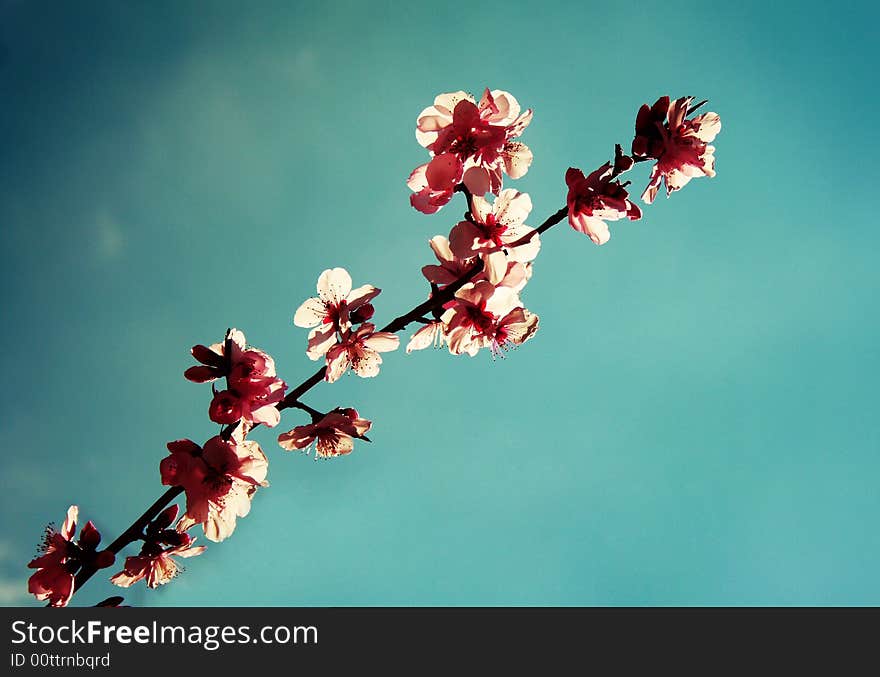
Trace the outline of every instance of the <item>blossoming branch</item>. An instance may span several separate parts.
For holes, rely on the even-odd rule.
[[[669,196],[694,178],[715,175],[713,141],[721,128],[720,116],[711,112],[690,117],[707,102],[665,96],[637,111],[630,155],[616,144],[613,158],[588,173],[573,167],[565,171],[566,204],[534,228],[526,224],[534,207],[528,194],[504,186],[504,179],[518,179],[528,172],[534,155],[519,139],[532,121],[532,109],[524,111],[510,93],[486,89],[479,100],[463,91],[441,94],[416,117],[416,140],[429,152],[429,160],[412,171],[407,181],[412,207],[425,214],[435,214],[460,193],[466,201],[466,214],[447,233],[428,240],[436,262],[424,266],[421,271],[428,284],[427,298],[380,329],[372,321],[379,289],[367,283],[356,288],[347,270],[331,267],[319,274],[315,296],[306,298],[295,311],[292,324],[307,329],[306,356],[324,365],[290,392],[269,354],[248,344],[242,331],[231,328],[217,344],[193,346],[191,353],[198,364],[186,369],[184,377],[197,384],[212,383],[207,417],[221,429],[201,445],[189,439],[172,440],[159,464],[161,484],[171,487],[106,548],[99,550],[101,535],[89,520],[75,539],[79,508],[72,504],[61,528],[47,527],[39,555],[27,565],[37,571],[29,578],[28,591],[51,606],[64,606],[98,570],[113,567],[124,548],[140,542],[138,553],[129,555],[109,581],[124,588],[143,580],[150,589],[171,582],[181,570],[175,559],[201,555],[207,549],[189,532],[199,526],[206,540],[218,543],[232,536],[238,519],[248,515],[257,490],[267,487],[268,459],[258,443],[247,436],[256,426],[278,427],[283,410],[298,409],[307,421],[277,435],[282,450],[315,451],[315,458],[327,459],[352,454],[357,440],[367,441],[372,422],[348,405],[322,413],[300,399],[320,382],[335,383],[349,371],[364,379],[378,376],[384,353],[399,349],[398,333],[414,322],[421,325],[405,345],[407,354],[432,346],[446,347],[451,354],[475,356],[486,350],[494,357],[533,338],[539,327],[539,316],[526,308],[521,298],[541,249],[541,235],[566,218],[571,227],[600,246],[610,240],[609,222],[643,217],[620,178],[638,163],[654,161],[642,201],[650,206],[663,183]],[[119,605],[123,598],[114,596],[100,605]],[[184,494],[183,514],[175,501]]]

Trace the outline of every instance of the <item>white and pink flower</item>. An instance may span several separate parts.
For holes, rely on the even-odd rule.
[[[144,542],[139,555],[126,557],[123,570],[112,577],[110,581],[119,587],[128,587],[145,578],[148,587],[153,588],[166,584],[176,577],[182,569],[173,557],[187,558],[199,555],[206,550],[206,546],[194,546],[195,538],[170,527],[177,517],[179,509],[176,504],[166,509],[152,522],[147,526],[144,536]]]
[[[721,130],[720,116],[712,112],[702,114],[691,119],[686,119],[694,97],[684,97],[671,101],[667,95],[657,100],[653,106],[643,105],[638,112],[635,125],[636,133],[632,145],[633,154],[637,157],[656,159],[648,185],[641,197],[646,204],[652,203],[658,193],[661,182],[666,184],[667,196],[685,186],[691,179],[703,176],[715,177],[714,147],[709,145]]]
[[[399,337],[389,332],[376,332],[373,323],[364,323],[358,329],[345,332],[340,342],[330,348],[326,354],[326,371],[325,378],[327,382],[336,382],[349,368],[361,377],[373,377],[377,375],[382,361],[379,353],[392,351],[397,349],[399,345]]]
[[[334,268],[323,271],[318,279],[317,286],[318,296],[307,299],[297,310],[294,316],[294,325],[306,328],[315,328],[309,333],[307,355],[313,360],[321,359],[335,342],[337,333],[347,331],[351,326],[369,319],[374,312],[370,301],[382,291],[371,285],[364,285],[353,290],[351,275],[344,268]]]
[[[231,535],[236,527],[236,518],[246,516],[250,510],[251,500],[258,487],[269,486],[266,480],[268,461],[257,442],[244,439],[239,427],[229,440],[215,435],[201,447],[187,438],[167,443],[170,453],[160,464],[162,485],[183,487],[186,495],[186,512],[178,523],[178,531],[183,532],[196,524],[202,524],[205,535],[210,541],[219,542]]]
[[[532,110],[520,113],[520,105],[512,95],[503,91],[486,89],[478,104],[470,94],[461,91],[437,95],[433,105],[423,110],[417,119],[416,136],[419,143],[430,151],[434,157],[430,162],[416,168],[407,183],[414,192],[410,201],[415,208],[426,213],[432,213],[448,202],[461,181],[472,194],[481,196],[490,191],[497,195],[503,186],[503,172],[515,179],[525,175],[532,161],[532,153],[523,143],[512,140],[520,136],[531,120]]]
[[[354,446],[354,438],[364,439],[372,424],[369,420],[360,418],[357,411],[351,408],[333,410],[314,423],[296,427],[278,437],[279,446],[287,450],[308,450],[314,442],[316,458],[330,458],[352,453]]]
[[[624,218],[635,220],[641,218],[641,212],[638,206],[632,203],[624,186],[615,178],[615,171],[611,163],[606,163],[586,177],[580,169],[572,168],[567,169],[565,178],[569,189],[567,199],[569,224],[576,230],[589,236],[595,244],[600,245],[610,240],[610,232],[606,221],[612,221]]]
[[[484,271],[489,281],[496,285],[506,275],[509,260],[523,263],[533,261],[540,249],[540,239],[533,229],[524,223],[532,208],[531,200],[528,194],[507,188],[491,203],[479,196],[472,197],[471,220],[462,221],[452,228],[449,239],[450,249],[459,260],[479,255],[484,263]]]
[[[206,546],[193,546],[195,539],[186,535],[186,541],[180,545],[171,547],[161,548],[154,552],[147,550],[146,554],[126,557],[123,570],[110,578],[111,583],[121,587],[128,587],[145,578],[148,588],[154,588],[166,584],[178,575],[180,567],[172,557],[188,558],[199,555],[206,550]]]
[[[494,357],[514,346],[520,345],[529,339],[537,332],[540,318],[523,307],[516,307],[500,318],[492,325],[491,330],[484,333],[486,345],[491,351]]]
[[[216,392],[209,406],[209,416],[212,421],[223,424],[231,424],[241,420],[249,424],[260,423],[272,427],[280,421],[280,414],[276,406],[283,398],[286,385],[276,374],[274,360],[266,353],[256,348],[246,346],[245,334],[236,329],[230,329],[224,342],[209,346],[199,345],[192,347],[192,354],[203,365],[189,368],[184,374],[187,379],[198,383],[211,382],[225,377],[227,388]]]
[[[296,311],[293,322],[297,326],[307,328],[319,326],[323,324],[329,325],[343,331],[349,328],[353,322],[358,322],[357,315],[359,310],[379,294],[381,290],[371,285],[366,285],[353,289],[351,275],[344,269],[339,267],[323,271],[320,275],[316,287],[319,296],[307,299]]]
[[[452,355],[466,353],[474,357],[481,348],[490,348],[494,354],[512,344],[517,345],[532,337],[537,329],[538,317],[528,312],[522,307],[517,293],[512,287],[496,286],[485,280],[466,285],[456,294],[454,303],[441,317],[446,329],[446,342]]]
[[[79,512],[78,506],[72,504],[68,509],[66,517],[60,530],[51,525],[47,527],[40,548],[41,555],[30,561],[27,567],[38,570],[28,579],[28,591],[41,601],[48,600],[51,607],[65,607],[74,593],[75,576],[83,566],[90,566],[97,569],[111,566],[116,558],[110,550],[97,551],[101,536],[94,524],[90,521],[83,526],[78,542],[73,540],[75,534]]]

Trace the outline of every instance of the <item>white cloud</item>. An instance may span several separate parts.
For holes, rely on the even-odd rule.
[[[27,591],[27,578],[17,579],[0,578],[0,604],[7,605],[14,605],[23,603],[33,599]]]
[[[95,224],[95,250],[99,258],[103,260],[111,260],[117,258],[121,253],[124,247],[125,241],[122,227],[106,208],[98,212]]]
[[[10,542],[4,540],[0,540],[0,565],[4,562],[11,561],[15,560],[15,549]]]
[[[27,591],[27,576],[8,578],[0,573],[0,605],[14,605],[23,603],[33,599]],[[22,566],[19,549],[14,546],[10,540],[0,540],[0,564],[11,563]]]
[[[315,84],[319,79],[317,54],[313,49],[306,47],[302,47],[292,55],[282,53],[274,56],[274,63],[292,79],[296,84]]]

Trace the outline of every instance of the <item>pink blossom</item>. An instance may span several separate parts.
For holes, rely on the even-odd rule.
[[[641,217],[641,210],[628,199],[628,194],[624,186],[614,179],[614,169],[610,163],[606,163],[586,177],[580,169],[569,168],[566,173],[566,182],[569,189],[567,199],[569,224],[576,230],[588,235],[595,244],[600,245],[608,241],[610,234],[606,220],[614,221],[624,218],[635,220]]]
[[[123,571],[110,578],[111,582],[121,587],[129,587],[140,580],[146,578],[148,587],[153,588],[167,583],[178,574],[180,568],[172,556],[187,558],[201,554],[207,548],[203,546],[193,547],[192,545],[196,539],[184,533],[169,528],[178,515],[178,505],[172,505],[161,513],[145,530],[143,546],[139,555],[126,558]]]
[[[506,260],[503,276],[493,285],[485,270],[475,275],[469,283],[463,286],[452,300],[443,305],[444,312],[439,320],[428,321],[414,333],[406,347],[407,353],[433,346],[450,345],[450,351],[457,355],[464,352],[474,355],[483,347],[489,347],[494,355],[514,344],[522,343],[533,335],[537,328],[537,316],[523,309],[519,301],[519,294],[532,276],[532,264]],[[455,257],[445,238],[437,236],[430,242],[443,266],[426,266],[423,271],[431,282],[451,283],[460,278],[463,273],[471,268],[472,264]]]
[[[668,197],[673,192],[680,189],[693,178],[704,176],[714,177],[714,147],[708,144],[712,142],[721,129],[720,117],[715,113],[705,113],[691,119],[686,119],[693,97],[683,97],[671,102],[667,95],[657,100],[653,106],[643,105],[638,112],[635,126],[636,132],[632,147],[633,154],[638,157],[656,159],[648,185],[641,198],[648,204],[653,203],[661,183],[665,182]]]
[[[532,119],[531,109],[520,115],[520,106],[513,96],[503,91],[486,89],[479,103],[463,91],[438,95],[433,105],[423,110],[417,121],[416,135],[418,142],[435,155],[432,161],[416,169],[408,180],[408,185],[416,194],[410,198],[415,209],[431,214],[449,201],[457,185],[462,181],[473,195],[482,195],[490,191],[497,195],[502,188],[503,172],[515,179],[526,174],[533,157],[527,146],[512,140],[520,136]]]
[[[522,344],[536,333],[539,323],[539,317],[522,307],[516,307],[495,322],[489,330],[484,332],[485,340],[493,355],[496,356],[514,346]]]
[[[446,327],[446,341],[451,353],[456,354],[467,353],[474,357],[482,347],[488,347],[496,334],[498,321],[519,305],[518,294],[510,287],[496,287],[487,280],[465,285],[457,292],[454,304],[449,307],[441,318]]]
[[[373,377],[377,375],[382,360],[378,353],[392,351],[399,347],[399,339],[395,334],[388,332],[376,332],[374,323],[365,323],[356,330],[349,330],[344,334],[341,342],[333,346],[326,354],[326,362],[327,366],[325,378],[328,382],[334,382],[339,378],[350,368],[361,377]]]
[[[188,558],[202,554],[205,550],[205,546],[192,546],[195,538],[183,535],[186,541],[180,545],[164,548],[154,551],[146,550],[147,554],[126,557],[123,571],[111,577],[110,581],[114,584],[121,587],[129,587],[140,580],[146,578],[148,587],[154,588],[169,582],[179,573],[180,567],[172,557]]]
[[[42,554],[30,562],[27,566],[38,570],[28,579],[28,590],[39,600],[48,600],[52,607],[62,607],[67,605],[74,592],[75,574],[84,566],[103,568],[111,566],[115,558],[110,550],[96,551],[102,537],[91,520],[82,528],[78,542],[73,541],[78,517],[78,507],[72,504],[69,508],[61,530],[57,530],[52,526],[47,527],[40,549]]]
[[[329,458],[349,454],[354,449],[353,438],[363,438],[372,425],[370,421],[359,417],[358,412],[352,408],[333,410],[314,423],[296,427],[278,437],[278,441],[281,447],[287,450],[306,450],[316,441],[316,458]]]
[[[537,234],[531,235],[535,230],[523,224],[533,207],[529,195],[510,189],[503,190],[492,204],[478,195],[472,198],[471,220],[462,221],[451,230],[449,241],[452,251],[457,258],[463,259],[478,255],[484,260],[484,273],[490,282],[497,284],[506,274],[508,261],[529,262],[536,257],[540,248],[540,240]],[[512,245],[530,235],[529,241],[517,246]]]
[[[229,441],[217,435],[208,440],[203,448],[187,438],[167,443],[171,455],[164,458],[159,466],[163,485],[183,487],[186,495],[186,511],[178,524],[178,531],[185,531],[194,524],[201,523],[207,538],[215,543],[223,540],[234,532],[237,517],[243,517],[248,514],[252,497],[258,486],[268,486],[266,480],[268,462],[257,442],[244,439],[239,428]]]
[[[350,274],[342,268],[324,270],[318,278],[317,287],[318,296],[307,299],[296,311],[293,321],[296,326],[307,328],[316,327],[327,330],[344,331],[351,327],[352,323],[360,322],[372,316],[372,306],[368,303],[382,291],[371,285],[364,285],[352,290],[352,280]],[[320,357],[323,353],[312,358]]]
[[[318,296],[307,299],[297,310],[294,317],[294,324],[303,327],[314,327],[308,337],[307,355],[311,360],[321,359],[333,345],[337,343],[337,333],[346,331],[354,324],[360,323],[372,317],[374,310],[370,301],[382,291],[370,285],[365,285],[353,290],[351,277],[345,269],[341,268],[324,270],[318,279],[317,288]]]
[[[430,240],[429,244],[440,265],[429,265],[423,266],[422,271],[427,280],[441,289],[446,286],[455,282],[471,271],[477,259],[476,255],[462,258],[454,253],[447,238],[439,235]],[[506,286],[514,288],[517,292],[521,291],[532,274],[532,263],[524,263],[504,257],[504,263],[493,261],[489,265],[497,265],[495,276],[497,277],[499,268],[503,271],[500,279],[495,282],[495,286]],[[484,264],[484,269],[471,278],[472,283],[489,278],[489,272]],[[520,253],[524,254],[529,251],[527,244],[517,248],[517,257]],[[499,252],[493,252],[490,256],[495,256]],[[533,239],[537,240],[538,236],[534,235]]]
[[[145,530],[143,546],[139,555],[126,558],[123,570],[109,580],[120,587],[129,587],[140,580],[146,578],[148,587],[155,588],[171,581],[181,569],[173,557],[187,558],[201,554],[206,550],[205,546],[192,547],[196,539],[175,529],[169,528],[178,515],[178,505],[172,505],[161,513]]]
[[[280,421],[280,414],[275,405],[283,399],[286,385],[276,374],[274,361],[267,353],[253,347],[247,348],[244,334],[235,328],[228,331],[226,341],[207,347],[200,344],[192,348],[192,355],[205,366],[190,367],[184,374],[187,379],[197,382],[209,382],[225,377],[227,388],[216,392],[209,407],[209,416],[212,421],[223,424],[232,424],[241,419],[249,423],[261,423],[273,428]]]

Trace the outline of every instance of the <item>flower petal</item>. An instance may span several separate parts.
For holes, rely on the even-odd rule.
[[[274,405],[267,405],[266,406],[260,407],[251,411],[251,420],[256,423],[261,423],[271,428],[276,426],[280,421],[280,412]]]
[[[382,359],[376,350],[362,349],[357,352],[352,361],[352,370],[359,376],[365,378],[375,377],[379,372]]]
[[[602,220],[598,218],[586,215],[582,213],[569,215],[569,224],[576,230],[589,236],[592,241],[597,245],[601,245],[607,242],[610,238],[610,232],[607,224]]]
[[[421,191],[427,187],[428,185],[426,177],[426,171],[429,163],[421,165],[413,170],[407,180],[407,185],[412,191],[417,192]]]
[[[514,289],[510,287],[503,286],[495,288],[493,293],[486,303],[486,310],[499,318],[504,316],[513,308],[519,305],[519,295]]]
[[[461,221],[451,229],[449,240],[449,244],[454,255],[459,258],[464,259],[471,257],[482,248],[482,244],[490,244],[485,240],[483,232],[475,225],[468,221]]]
[[[506,173],[513,179],[518,179],[526,174],[533,160],[533,155],[531,150],[524,143],[518,142],[508,142],[504,147],[501,154],[502,159]]]
[[[389,332],[376,332],[371,334],[363,340],[363,345],[371,350],[379,352],[387,352],[395,350],[399,347],[400,340],[398,336]]]
[[[508,262],[507,257],[503,251],[499,250],[482,256],[484,263],[484,271],[486,274],[489,282],[493,285],[498,285],[507,272]]]
[[[448,239],[442,235],[438,235],[429,240],[429,244],[440,264],[454,260],[454,256],[451,250]]]
[[[480,166],[472,166],[463,173],[463,182],[473,196],[482,196],[489,192],[491,186],[491,182],[489,174],[487,170]]]
[[[433,158],[427,167],[425,177],[430,188],[435,191],[447,191],[452,189],[461,179],[463,169],[462,164],[458,157],[452,153],[444,153]]]
[[[205,365],[216,367],[222,367],[224,364],[223,354],[203,345],[196,345],[191,348],[191,353],[196,360]]]
[[[436,343],[437,339],[442,327],[442,323],[438,322],[432,322],[422,327],[413,335],[406,348],[406,352],[410,353],[416,350],[422,350]]]
[[[323,271],[318,280],[317,289],[319,296],[323,301],[338,305],[342,300],[346,299],[352,288],[352,281],[348,272],[343,268],[334,268]]]
[[[78,516],[78,506],[72,504],[68,509],[66,517],[60,532],[65,539],[69,541],[72,539],[75,533]]]
[[[312,424],[302,426],[298,426],[289,431],[278,436],[278,442],[281,447],[289,451],[306,449],[315,439],[315,426]]]
[[[198,383],[203,383],[215,381],[220,377],[220,373],[216,367],[199,365],[188,368],[184,373],[184,376],[187,380]]]
[[[499,195],[494,204],[494,212],[496,220],[500,223],[509,226],[517,224],[522,224],[528,217],[532,209],[532,202],[530,197],[527,193],[523,193],[513,189],[504,189]]]
[[[336,342],[336,331],[332,325],[323,325],[313,329],[309,334],[306,354],[313,361],[317,360],[324,356],[327,352]]]
[[[513,248],[508,248],[508,253],[509,257],[512,261],[525,263],[533,261],[537,256],[541,247],[541,242],[539,234],[533,234],[528,242]]]
[[[184,558],[188,558],[200,555],[207,549],[207,546],[194,546],[172,553],[177,556]]]
[[[371,285],[364,285],[351,291],[347,297],[347,301],[349,310],[352,311],[360,307],[374,298],[381,292],[381,290]]]
[[[337,345],[330,349],[326,355],[326,362],[327,366],[325,375],[325,379],[328,383],[332,383],[339,379],[348,369],[350,365],[350,361],[347,349],[341,345]]]
[[[717,113],[709,112],[696,117],[692,120],[695,130],[695,135],[702,141],[706,143],[712,142],[721,130],[721,122],[720,117]]]
[[[428,281],[440,285],[446,285],[454,282],[457,278],[457,276],[447,269],[441,266],[433,265],[422,266],[422,273]]]
[[[313,327],[320,324],[324,323],[328,315],[326,302],[316,297],[306,299],[296,311],[293,320],[294,325],[305,328]]]

